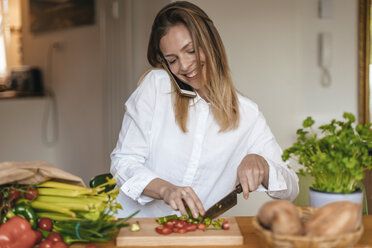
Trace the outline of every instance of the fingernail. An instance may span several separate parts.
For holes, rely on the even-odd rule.
[[[193,214],[194,218],[198,218],[198,215],[195,211]]]

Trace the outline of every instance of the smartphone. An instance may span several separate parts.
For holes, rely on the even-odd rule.
[[[167,61],[162,57],[162,64],[163,68],[167,71],[171,78],[171,79],[175,84],[177,89],[182,95],[190,97],[195,97],[196,95],[196,93],[194,89],[189,85],[180,80],[179,78],[174,75],[168,65]]]

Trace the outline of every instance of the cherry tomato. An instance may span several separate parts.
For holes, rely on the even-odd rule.
[[[42,234],[40,230],[35,230],[35,233],[37,238],[35,242],[35,244],[37,244],[41,242],[43,237],[42,238]]]
[[[187,232],[186,228],[181,228],[176,232],[182,234],[183,234]]]
[[[160,234],[166,235],[171,233],[172,231],[172,229],[168,227],[163,226],[159,226],[155,228],[156,232],[158,232]]]
[[[172,221],[166,221],[168,222],[164,223],[164,226],[171,228],[175,227],[174,226],[174,222]]]
[[[51,242],[56,242],[63,241],[63,240],[62,236],[58,233],[54,232],[52,232],[48,235],[47,240],[53,241]]]
[[[230,225],[229,225],[228,221],[226,221],[222,223],[222,228],[225,230],[229,230],[230,229]]]
[[[47,231],[51,231],[53,227],[53,224],[51,219],[44,217],[43,217],[39,219],[38,223],[38,227],[43,230]]]
[[[49,240],[45,240],[43,241],[39,244],[38,248],[52,248],[54,244],[53,241]]]
[[[38,195],[38,190],[36,189],[32,189],[28,188],[27,188],[25,193],[24,191],[23,197],[26,199],[32,200],[36,199]]]
[[[198,223],[197,226],[198,229],[204,231],[206,229],[206,225],[203,223]]]
[[[178,221],[180,222],[177,222],[174,226],[178,228],[183,228],[185,225],[185,223]]]
[[[164,227],[162,224],[161,226],[157,226],[155,229],[156,232],[160,234],[162,234],[162,231]]]
[[[173,224],[173,225],[177,223],[179,221],[175,219],[172,219],[167,222],[169,222]]]
[[[189,225],[185,225],[187,226],[185,227],[187,231],[195,231],[197,229],[197,225],[195,224],[187,224]]]
[[[53,248],[68,248],[69,246],[65,243],[62,241],[57,241],[59,242],[55,242],[53,245]]]
[[[171,233],[172,231],[173,230],[167,227],[164,227],[162,231],[163,234],[166,235]]]
[[[18,188],[11,188],[9,191],[9,196],[8,194],[7,200],[10,201],[17,200],[20,196],[20,190],[19,192]]]

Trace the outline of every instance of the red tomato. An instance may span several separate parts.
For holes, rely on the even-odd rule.
[[[180,228],[174,227],[173,226],[172,231],[175,233],[177,233],[179,229]]]
[[[24,191],[23,197],[26,199],[32,200],[36,199],[38,195],[38,190],[36,189],[32,189],[28,188],[27,188],[25,193]]]
[[[18,188],[11,188],[9,191],[9,196],[8,194],[7,200],[10,201],[17,200],[20,196],[20,190],[19,192]]]
[[[206,229],[206,225],[203,223],[198,223],[197,226],[198,229],[204,231]]]
[[[42,234],[40,230],[35,230],[35,233],[37,238],[35,242],[35,244],[36,244],[40,243],[43,237],[42,238]]]
[[[43,241],[39,244],[38,248],[52,248],[54,243],[52,242],[54,241],[49,240],[45,240]]]
[[[195,224],[187,224],[189,225],[185,225],[187,226],[185,227],[187,231],[195,231],[197,229],[197,225]]]
[[[163,231],[164,227],[162,224],[161,226],[157,226],[155,229],[156,232],[160,234],[162,234],[162,229]]]
[[[173,230],[167,227],[164,227],[162,231],[164,235],[170,234],[172,231]]]
[[[228,221],[226,221],[222,223],[222,228],[225,230],[229,230],[230,229],[230,225],[229,225]]]
[[[177,223],[179,221],[175,219],[171,219],[167,222],[174,224],[173,225]]]
[[[62,241],[57,241],[59,242],[55,242],[53,245],[53,248],[68,248],[69,246],[65,243]]]
[[[55,242],[63,241],[63,240],[62,236],[58,233],[54,232],[52,232],[48,235],[47,240],[49,240]]]
[[[170,228],[174,228],[173,227],[175,223],[172,221],[168,221],[163,225]]]
[[[175,227],[180,228],[184,228],[185,224],[187,223],[185,222],[184,222],[180,220],[181,221],[178,221],[175,225]]]
[[[163,226],[159,226],[155,228],[156,232],[160,233],[158,234],[166,235],[171,233],[172,231],[172,229],[168,227],[166,227],[162,225]]]
[[[182,234],[183,234],[187,232],[186,228],[181,228],[176,232]]]
[[[38,227],[43,230],[47,231],[51,231],[53,226],[52,220],[48,218],[44,217],[38,220]]]

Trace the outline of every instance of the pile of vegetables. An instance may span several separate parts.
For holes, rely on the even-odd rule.
[[[35,244],[39,244],[40,248],[48,247],[57,248],[63,248],[75,242],[105,242],[110,240],[117,232],[118,228],[128,226],[126,221],[137,213],[119,221],[113,216],[121,206],[116,200],[119,188],[114,188],[116,184],[115,180],[109,173],[97,176],[90,181],[91,188],[84,187],[53,181],[47,181],[37,185],[22,185],[14,184],[2,185],[0,189],[0,247],[31,247]],[[32,245],[14,246],[10,245],[14,242],[13,238],[19,235],[15,233],[28,233],[28,242]],[[11,229],[18,230],[10,232],[6,231]]]
[[[359,227],[361,223],[361,213],[362,205],[347,201],[342,201],[329,203],[320,208],[307,220],[301,219],[298,211],[294,204],[288,201],[282,200],[266,202],[260,209],[257,216],[258,221],[262,226],[276,234],[285,235],[300,235],[312,237],[331,236],[340,235],[356,231]]]

